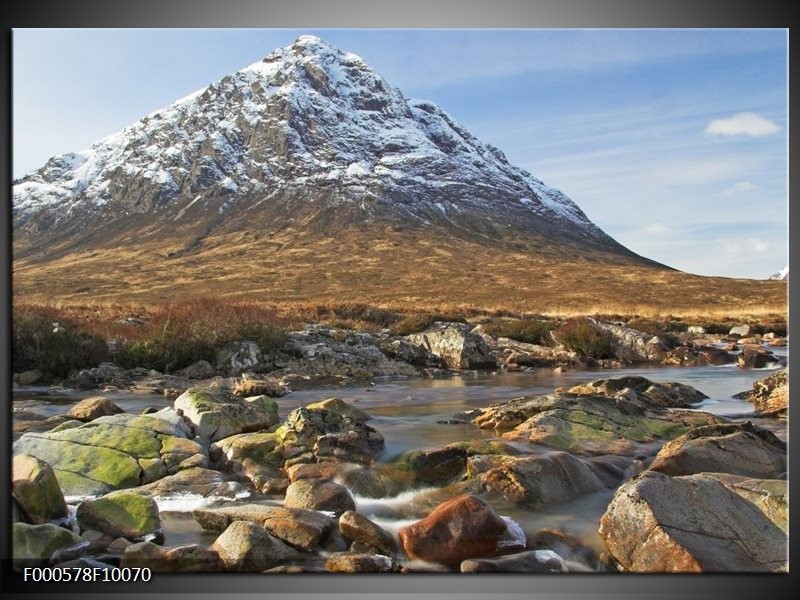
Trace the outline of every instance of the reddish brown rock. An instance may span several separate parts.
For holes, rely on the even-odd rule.
[[[441,563],[456,570],[465,559],[499,556],[524,550],[526,542],[524,533],[499,516],[485,503],[474,495],[464,495],[448,501],[440,505],[427,517],[422,520],[401,529],[399,535],[405,551],[409,557]]]
[[[125,411],[103,396],[93,396],[80,401],[68,411],[67,416],[71,418],[84,422],[89,422],[99,417],[122,413]]]

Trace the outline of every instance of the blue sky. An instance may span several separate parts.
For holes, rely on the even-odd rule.
[[[50,156],[80,149],[153,111],[263,57],[276,47],[288,45],[300,34],[312,33],[360,56],[408,96],[435,101],[476,136],[501,148],[510,160],[571,197],[595,223],[632,250],[679,269],[698,274],[763,278],[788,264],[787,33],[783,30],[18,30],[13,33],[14,176],[20,176],[41,166]]]

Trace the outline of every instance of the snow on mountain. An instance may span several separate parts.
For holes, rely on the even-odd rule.
[[[771,280],[783,280],[787,278],[789,271],[788,265],[782,269],[778,272],[773,274],[768,278]]]
[[[173,210],[179,220],[188,208],[224,199],[224,210],[234,210],[239,202],[254,207],[317,187],[336,190],[335,203],[360,207],[368,218],[377,211],[403,211],[421,222],[458,219],[470,214],[483,220],[504,219],[527,226],[566,229],[583,238],[619,246],[589,220],[572,200],[523,170],[509,164],[503,152],[479,141],[434,103],[407,98],[354,54],[343,52],[315,36],[302,36],[289,46],[274,51],[264,59],[195,92],[82,150],[51,158],[42,168],[22,178],[13,187],[14,227],[36,231],[79,220],[82,227],[102,213],[104,221],[136,213]],[[305,193],[308,202],[314,202],[313,195]]]

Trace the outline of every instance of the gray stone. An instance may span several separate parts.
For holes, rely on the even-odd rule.
[[[255,523],[246,521],[233,521],[209,548],[218,553],[227,570],[243,572],[260,572],[297,558],[298,552],[270,534],[263,528]]]
[[[489,369],[498,367],[497,356],[494,350],[488,346],[482,337],[472,332],[472,326],[462,323],[436,322],[421,333],[406,336],[406,340],[423,348],[444,361],[448,368],[456,370],[469,369]]]
[[[490,559],[469,559],[462,562],[459,569],[464,573],[491,572],[522,573],[563,573],[568,572],[566,564],[560,556],[551,550],[531,550],[516,554]]]
[[[49,464],[30,455],[22,454],[14,457],[12,465],[12,478],[11,493],[17,507],[21,512],[21,516],[28,522],[34,524],[41,524],[67,516],[67,508],[64,497],[55,475]]]

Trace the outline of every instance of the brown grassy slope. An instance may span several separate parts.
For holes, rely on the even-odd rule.
[[[375,236],[352,230],[335,238],[305,234],[288,229],[267,236],[251,231],[220,232],[204,239],[188,253],[183,236],[127,237],[112,244],[78,246],[51,256],[17,251],[13,267],[14,299],[43,303],[131,302],[156,303],[196,297],[213,297],[273,303],[302,303],[361,302],[404,309],[426,309],[433,306],[462,306],[546,313],[695,314],[786,314],[786,282],[694,276],[669,269],[644,265],[615,256],[570,253],[570,247],[499,247],[463,239],[414,235],[386,227]]]

